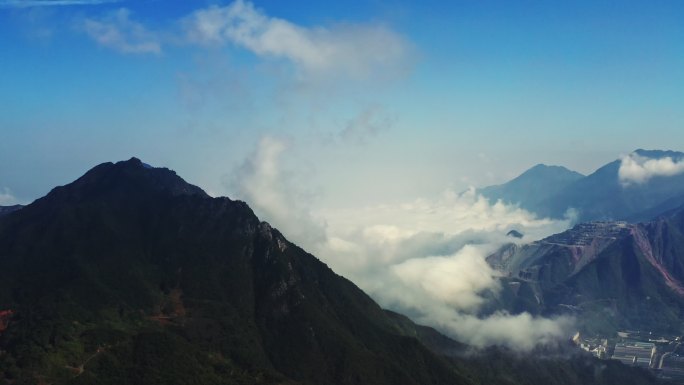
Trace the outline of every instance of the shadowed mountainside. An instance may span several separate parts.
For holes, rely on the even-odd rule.
[[[0,216],[6,215],[13,212],[18,210],[22,208],[24,206],[20,205],[13,205],[11,206],[0,206]]]

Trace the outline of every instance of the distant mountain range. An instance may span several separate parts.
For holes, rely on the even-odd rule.
[[[581,174],[560,166],[550,166],[542,164],[538,164],[512,180],[504,184],[482,188],[477,191],[492,201],[502,200],[507,203],[519,204],[524,209],[535,212],[549,200],[575,182],[584,178],[585,176]]]
[[[543,217],[562,218],[571,210],[577,217],[577,221],[612,220],[623,220],[634,222],[650,220],[661,213],[684,204],[684,173],[670,176],[655,176],[642,183],[626,184],[619,179],[619,172],[622,160],[618,159],[603,166],[590,175],[585,176],[562,167],[554,166],[537,165],[505,184],[486,187],[477,191],[492,201],[501,200],[506,203],[516,204]],[[646,159],[662,159],[669,158],[676,162],[684,159],[684,153],[671,151],[640,150],[636,150],[633,154]]]
[[[468,347],[394,313],[385,311],[351,282],[337,275],[316,258],[285,239],[280,232],[258,219],[246,203],[225,198],[212,198],[168,169],[149,167],[133,157],[130,161],[100,164],[71,184],[57,188],[28,206],[0,216],[0,384],[128,384],[139,385],[212,384],[414,384],[538,384],[561,385],[656,384],[647,372],[581,355],[538,357],[494,348],[464,355]]]
[[[582,223],[565,232],[525,245],[508,244],[487,259],[490,264],[504,273],[504,292],[496,305],[497,310],[502,307],[515,313],[524,311],[545,315],[570,313],[580,320],[585,330],[609,336],[619,329],[658,331],[677,335],[684,332],[684,207],[664,214],[652,221],[638,224],[623,222],[600,222]]]

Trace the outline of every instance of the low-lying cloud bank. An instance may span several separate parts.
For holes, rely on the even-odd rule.
[[[654,158],[644,157],[636,153],[632,153],[622,157],[618,173],[620,182],[626,186],[632,184],[642,184],[648,182],[652,177],[667,176],[673,176],[684,173],[684,159],[673,159],[672,157]]]
[[[546,318],[534,317],[527,313],[512,315],[504,313],[497,313],[484,318],[480,318],[467,314],[460,314],[447,318],[447,322],[437,323],[433,325],[446,333],[475,346],[505,345],[517,350],[530,350],[539,345],[552,344],[568,337],[569,332],[574,326],[574,320],[568,317]],[[419,318],[417,322],[422,322]]]
[[[500,313],[481,318],[475,314],[485,302],[485,293],[498,293],[501,289],[498,273],[486,263],[485,258],[503,244],[512,241],[506,234],[511,228],[525,233],[524,241],[535,240],[564,230],[570,226],[570,221],[557,221],[541,219],[515,206],[507,206],[500,202],[492,204],[472,190],[460,194],[448,191],[435,200],[420,199],[409,203],[356,209],[323,211],[316,213],[326,219],[328,236],[325,244],[307,245],[337,272],[348,277],[366,291],[383,306],[407,315],[417,322],[435,327],[458,340],[477,346],[498,344],[520,349],[530,349],[536,345],[567,337],[572,323],[570,318],[546,319],[533,317],[528,314],[513,315]]]
[[[565,230],[571,225],[570,220],[559,221],[539,218],[524,210],[498,202],[492,204],[472,189],[463,193],[447,191],[435,199],[420,199],[410,202],[369,207],[312,211],[311,207],[293,197],[300,195],[299,186],[287,177],[280,158],[287,148],[283,141],[268,136],[262,140],[259,147],[239,169],[233,184],[237,197],[250,203],[260,217],[277,227],[290,239],[315,254],[338,273],[349,278],[367,292],[384,307],[406,314],[416,322],[432,326],[461,341],[477,346],[498,344],[520,349],[530,349],[537,345],[569,337],[572,322],[569,318],[545,319],[526,314],[512,315],[499,312],[482,319],[476,315],[487,295],[497,294],[501,289],[498,273],[486,263],[485,258],[503,244],[514,240],[505,234],[513,228],[525,234],[524,243]]]

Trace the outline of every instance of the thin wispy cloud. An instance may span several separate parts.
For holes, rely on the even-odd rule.
[[[80,26],[85,33],[92,39],[100,45],[117,51],[126,54],[158,54],[162,53],[161,42],[155,33],[149,30],[142,24],[136,21],[131,18],[131,12],[127,9],[123,8],[109,14],[103,18],[88,18],[83,21]]]
[[[365,108],[358,114],[347,122],[344,127],[339,133],[339,137],[342,141],[347,142],[363,144],[369,139],[378,135],[379,133],[390,129],[394,122],[394,118],[379,104],[373,104]]]
[[[280,59],[290,62],[303,75],[342,75],[355,78],[366,78],[380,74],[386,74],[402,70],[409,58],[411,49],[407,41],[393,30],[382,24],[373,23],[365,24],[340,24],[329,26],[301,26],[286,20],[270,16],[254,6],[251,2],[237,0],[226,6],[214,6],[194,12],[183,21],[188,40],[202,45],[221,45],[229,43],[246,49],[263,58]]]
[[[0,0],[0,7],[9,8],[37,7],[56,6],[66,6],[89,5],[97,5],[120,2],[123,0]]]

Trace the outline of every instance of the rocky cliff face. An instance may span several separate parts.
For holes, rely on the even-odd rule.
[[[683,226],[684,210],[676,210],[653,221],[639,224],[630,224],[623,222],[596,222],[581,224],[567,231],[527,245],[507,245],[487,259],[490,264],[504,273],[508,288],[515,288],[507,304],[518,311],[524,309],[543,314],[569,311],[578,315],[581,320],[586,320],[584,327],[651,329],[678,333],[683,326],[681,319],[684,309],[684,237]]]
[[[570,230],[524,245],[509,244],[487,258],[488,262],[493,266],[514,276],[531,280],[540,281],[545,279],[539,275],[549,272],[541,267],[550,263],[554,265],[553,270],[559,272],[552,277],[545,277],[552,282],[557,283],[578,272],[597,257],[612,243],[627,236],[637,226],[622,222],[591,222],[579,224]]]

